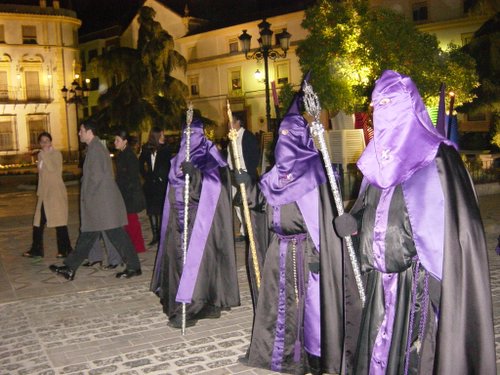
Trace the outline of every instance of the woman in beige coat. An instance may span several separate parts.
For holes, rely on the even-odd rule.
[[[53,148],[51,135],[47,132],[39,134],[38,141],[42,150],[38,153],[38,184],[37,193],[38,199],[34,217],[33,230],[33,242],[30,250],[24,253],[23,256],[28,257],[44,257],[43,236],[44,226],[56,228],[58,252],[57,258],[65,258],[72,249],[67,229],[68,215],[68,207],[67,192],[62,177],[62,157],[61,152]]]

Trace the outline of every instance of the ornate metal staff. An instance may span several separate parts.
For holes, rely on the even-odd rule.
[[[320,147],[320,151],[322,155],[325,165],[328,178],[332,191],[336,207],[339,215],[344,213],[343,203],[339,191],[334,175],[329,154],[327,148],[324,137],[324,127],[320,120],[321,107],[317,96],[310,85],[305,80],[304,93],[304,102],[307,113],[313,117],[314,119],[311,126],[311,132],[313,136],[317,137]],[[353,269],[356,283],[362,304],[364,306],[366,298],[360,270],[354,250],[351,235],[345,237],[345,241],[347,246],[349,256]]]
[[[183,194],[184,202],[184,209],[182,247],[183,255],[183,272],[186,261],[187,256],[188,238],[188,230],[189,222],[188,224],[189,212],[189,191],[190,177],[188,173],[185,174],[184,195]],[[192,122],[193,116],[193,104],[189,102],[186,117],[186,127],[185,131],[186,137],[186,150],[185,161],[188,162],[190,161],[190,142],[191,130],[190,126]],[[182,301],[182,321],[181,334],[184,335],[186,326],[186,303]]]
[[[258,291],[260,288],[260,272],[255,243],[253,230],[247,198],[245,184],[241,183],[239,187],[242,200],[244,215],[248,234],[253,267],[256,279],[256,284]],[[241,167],[239,154],[237,144],[237,130],[233,128],[233,119],[229,101],[227,101],[227,113],[231,129],[229,131],[228,138],[230,139],[234,158],[234,167],[236,171],[239,171]]]

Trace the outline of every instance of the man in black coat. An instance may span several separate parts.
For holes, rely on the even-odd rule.
[[[247,130],[243,126],[243,121],[241,116],[237,114],[233,114],[233,119],[232,126],[237,132],[237,137],[236,141],[238,149],[238,153],[240,158],[240,165],[242,170],[248,173],[251,178],[253,183],[257,182],[258,176],[257,168],[260,158],[260,150],[258,141],[254,134]],[[235,199],[235,210],[240,223],[240,235],[235,239],[239,240],[243,240],[246,234],[244,222],[240,205],[241,205],[240,199]],[[234,164],[235,166],[233,151],[230,144],[228,147],[228,164],[230,169],[234,172]],[[233,199],[238,191],[237,186],[233,184]]]

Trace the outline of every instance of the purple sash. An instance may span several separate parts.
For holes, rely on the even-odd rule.
[[[207,239],[210,232],[214,216],[221,190],[221,183],[218,169],[213,169],[203,174],[203,180],[198,209],[191,234],[187,251],[187,257],[179,284],[176,299],[177,302],[187,303],[191,302],[199,271],[199,269],[205,248]]]
[[[320,294],[320,274],[309,273],[306,299],[304,309],[304,349],[309,353],[316,356],[321,356],[321,333]],[[313,190],[300,197],[297,201],[297,204],[306,224],[310,236],[317,251],[320,251],[319,205],[318,190],[316,186]]]

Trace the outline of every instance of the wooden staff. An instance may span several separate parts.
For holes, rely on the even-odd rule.
[[[182,246],[183,256],[183,273],[187,257],[188,237],[188,230],[189,222],[188,224],[189,214],[189,193],[190,177],[188,173],[185,174],[184,193],[183,197],[184,199],[184,209]],[[190,161],[190,142],[191,130],[190,126],[192,122],[193,116],[193,108],[192,103],[189,103],[186,118],[186,127],[185,131],[186,137],[186,150],[185,161],[188,162]],[[182,319],[181,334],[185,336],[186,320],[186,303],[182,301]]]
[[[334,176],[330,158],[324,137],[324,127],[320,120],[321,107],[317,96],[314,92],[309,84],[305,81],[304,94],[304,102],[307,113],[312,116],[314,119],[311,126],[311,131],[312,135],[317,137],[320,145],[320,149],[326,169],[328,178],[332,191],[338,214],[342,215],[344,212],[343,204],[339,190]],[[366,298],[359,265],[355,254],[351,236],[344,237],[346,243],[358,290],[363,307],[364,306]]]
[[[252,260],[256,281],[257,290],[260,290],[260,271],[254,237],[253,229],[251,221],[250,212],[248,205],[246,190],[244,182],[239,185],[242,200],[244,215],[249,241]],[[237,144],[237,130],[233,128],[233,119],[229,101],[227,101],[227,111],[230,127],[228,138],[230,139],[234,158],[234,169],[237,174],[241,167],[240,160]]]

